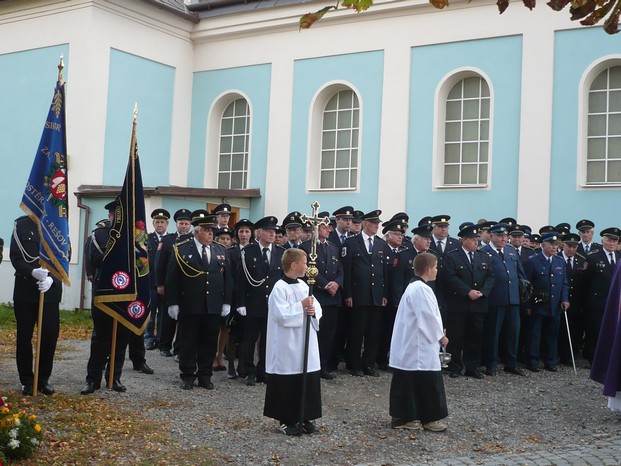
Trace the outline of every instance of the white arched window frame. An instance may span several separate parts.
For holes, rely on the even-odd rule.
[[[491,185],[493,119],[494,111],[494,91],[489,77],[481,70],[474,68],[461,68],[450,72],[442,78],[436,90],[435,107],[433,170],[434,189],[490,189]],[[486,85],[487,91],[480,85],[477,93],[471,85],[475,82],[471,78],[482,80]],[[454,89],[459,83],[463,83],[460,94]]]
[[[241,189],[248,188],[250,176],[251,162],[252,132],[252,107],[249,98],[242,92],[235,90],[229,90],[216,98],[209,112],[208,121],[206,147],[206,159],[204,179],[206,187],[213,187],[227,189],[231,186],[230,180],[227,186],[219,186],[223,173],[235,174],[235,181],[242,177]],[[239,114],[235,115],[225,114],[232,104],[241,99],[246,102],[247,114],[245,119]],[[239,183],[234,183],[235,189],[238,188]]]
[[[338,81],[328,83],[318,90],[311,102],[309,120],[309,142],[307,162],[307,191],[343,191],[354,192],[359,191],[362,154],[361,149],[363,109],[359,91],[352,84]],[[336,109],[330,101],[342,91],[352,92],[358,108],[347,108],[347,104],[342,105],[338,104]],[[334,173],[334,184],[325,186],[330,177],[329,172]],[[346,174],[349,182],[348,186],[342,186],[342,181]],[[322,188],[322,175],[324,184]],[[326,107],[331,104],[330,108]]]
[[[577,181],[579,189],[608,188],[621,188],[621,55],[609,55],[600,59],[585,70],[579,84]]]

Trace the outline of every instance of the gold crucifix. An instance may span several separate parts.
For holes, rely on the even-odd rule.
[[[318,229],[319,225],[329,225],[329,217],[318,217],[318,210],[320,205],[316,200],[311,204],[312,214],[310,217],[308,215],[304,214],[300,217],[302,222],[310,224],[311,228],[311,247],[309,256],[310,260],[308,268],[306,273],[308,278],[309,285],[313,285],[315,282],[315,278],[318,274],[318,271],[316,267],[317,249],[317,245]]]

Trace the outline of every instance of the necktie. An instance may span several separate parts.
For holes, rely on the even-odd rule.
[[[209,264],[209,260],[207,251],[207,247],[206,245],[202,245],[202,257],[203,265],[207,268]]]
[[[262,254],[263,260],[266,266],[269,266],[269,261],[268,254],[269,248],[265,247],[262,250]]]
[[[341,234],[340,237],[341,244],[343,244],[346,238],[344,234]]]
[[[585,245],[584,249],[585,253],[585,254],[589,254],[590,249],[590,245]]]
[[[468,253],[470,262],[471,266],[473,263],[473,253],[471,252]]]
[[[439,240],[437,243],[437,247],[439,252],[442,254],[444,250],[443,245],[443,241]]]
[[[370,236],[368,240],[369,242],[368,250],[369,254],[372,254],[373,246],[373,240]]]
[[[571,258],[569,256],[567,259],[567,264],[569,268],[569,270],[572,270],[573,269],[572,264]]]
[[[502,248],[498,248],[497,251],[499,256],[502,261],[504,261],[504,254]]]
[[[611,265],[615,265],[615,260],[614,255],[611,251],[609,254],[610,259],[610,263]]]

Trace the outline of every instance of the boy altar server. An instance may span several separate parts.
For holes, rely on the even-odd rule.
[[[306,254],[303,250],[292,248],[286,250],[282,257],[284,277],[275,284],[268,301],[268,317],[266,339],[266,363],[267,385],[264,409],[264,415],[279,421],[281,430],[287,435],[301,435],[302,432],[310,434],[317,430],[313,421],[321,416],[320,363],[317,334],[322,313],[320,304],[312,296],[308,296],[309,289],[308,284],[297,278],[304,276],[307,268]],[[308,344],[309,344],[303,425],[298,425],[301,413],[305,334],[306,315],[311,316],[311,325]]]
[[[391,427],[397,429],[406,429],[417,430],[423,428],[430,431],[439,432],[446,430],[447,425],[439,421],[448,415],[445,393],[439,356],[440,347],[448,345],[448,339],[444,335],[442,321],[437,301],[433,291],[426,283],[435,280],[437,273],[437,257],[428,253],[420,253],[414,260],[414,271],[418,279],[408,285],[399,303],[391,342],[389,366],[394,369],[390,391],[390,406],[389,411],[392,418]]]

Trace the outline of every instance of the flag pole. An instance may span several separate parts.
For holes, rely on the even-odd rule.
[[[563,311],[565,317],[565,321],[566,325],[569,344],[572,359],[573,369],[576,376],[578,374],[577,373],[574,354],[573,352],[573,348],[570,330],[567,313],[566,309],[565,311]]]
[[[113,388],[114,375],[115,363],[116,347],[117,337],[118,323],[117,319],[113,319],[112,340],[111,345],[110,358],[108,366],[109,367],[108,388],[111,389]]]
[[[45,292],[40,291],[39,298],[37,325],[37,333],[35,355],[34,377],[33,386],[33,396],[37,396],[38,392],[38,386],[40,359],[41,340],[42,334],[43,311],[45,298]],[[63,76],[62,71],[64,67],[63,56],[61,55],[58,67],[58,83],[62,84]]]

